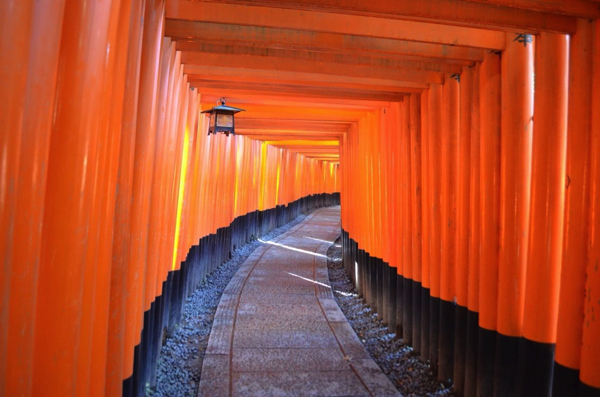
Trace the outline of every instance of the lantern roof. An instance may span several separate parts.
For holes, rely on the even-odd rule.
[[[244,109],[236,108],[222,104],[201,112],[202,113],[209,113],[215,110],[220,111],[229,111],[235,113],[243,111],[245,111]]]

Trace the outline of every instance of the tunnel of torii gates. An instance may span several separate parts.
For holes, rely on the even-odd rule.
[[[385,323],[431,364],[439,381],[453,382],[455,394],[470,396],[600,396],[600,23],[600,2],[584,0],[435,0],[407,1],[333,0],[188,1],[184,0],[4,0],[0,2],[0,255],[0,394],[5,396],[140,395],[156,381],[156,363],[164,333],[171,333],[181,316],[182,304],[198,284],[237,247],[317,207],[341,203],[344,263],[358,290]],[[247,111],[235,115],[236,135],[207,135],[207,118],[199,112],[211,108],[220,97]]]

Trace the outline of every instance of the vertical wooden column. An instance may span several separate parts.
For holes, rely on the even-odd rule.
[[[397,245],[402,246],[403,231],[402,230],[403,221],[401,181],[402,181],[401,135],[402,111],[402,103],[395,103],[391,106],[394,111],[393,115],[391,128],[393,135],[392,149],[396,158],[394,170],[394,177],[396,182],[394,185],[394,201],[392,204],[394,208],[395,240]],[[396,333],[400,336],[404,336],[404,309],[403,294],[404,282],[403,269],[404,263],[402,250],[397,248],[394,250],[396,267]]]
[[[136,132],[135,132],[139,87],[142,28],[142,18],[144,6],[144,2],[137,2],[133,1],[129,30],[129,37],[121,129],[121,138],[119,156],[118,187],[115,197],[115,224],[113,237],[112,268],[110,286],[109,321],[109,330],[107,342],[107,365],[105,370],[106,374],[106,395],[121,395],[123,387],[123,373],[125,322],[127,278],[129,250],[133,173],[133,164]],[[130,350],[127,354],[133,354]]]
[[[415,352],[420,352],[421,338],[421,315],[422,307],[421,303],[422,285],[422,225],[423,219],[422,208],[422,194],[423,190],[422,175],[422,161],[421,150],[422,146],[421,111],[421,94],[412,94],[410,104],[410,138],[411,148],[410,152],[411,164],[411,185],[412,239],[412,313],[413,319],[412,326],[412,345]]]
[[[106,355],[106,329],[108,317],[106,309],[110,276],[110,257],[112,249],[112,227],[114,219],[114,193],[116,186],[116,170],[120,137],[120,126],[115,126],[111,107],[115,106],[115,113],[120,112],[121,107],[119,90],[123,89],[115,74],[116,56],[119,51],[116,41],[121,5],[121,0],[113,0],[109,4],[97,5],[96,12],[106,12],[106,18],[94,18],[93,31],[102,34],[106,43],[95,51],[105,52],[101,77],[112,84],[103,84],[100,89],[101,95],[99,105],[96,110],[99,114],[97,147],[98,159],[92,171],[94,188],[90,210],[91,214],[88,236],[83,284],[84,288],[82,302],[83,309],[81,316],[76,394],[89,394],[93,370],[96,376],[94,387],[103,393]],[[98,371],[98,367],[91,368],[94,361],[102,369]]]
[[[412,280],[413,276],[412,271],[412,239],[411,174],[410,140],[411,136],[410,131],[411,116],[410,111],[410,105],[415,99],[408,96],[402,104],[401,136],[401,148],[400,152],[401,166],[401,180],[402,204],[401,208],[402,214],[402,241],[403,297],[403,340],[407,343],[412,344],[413,335],[412,330]]]
[[[430,324],[429,331],[429,358],[434,369],[437,369],[439,353],[439,339],[440,281],[441,252],[442,246],[441,231],[442,223],[441,209],[442,179],[442,166],[441,162],[442,150],[442,115],[443,91],[441,85],[432,85],[429,92],[429,115],[429,146],[430,180],[430,193],[431,197],[430,206],[430,285],[429,320]]]
[[[467,320],[464,389],[465,397],[477,396],[477,373],[479,321],[479,274],[481,251],[481,228],[480,171],[480,152],[481,148],[480,141],[480,63],[476,63],[473,68],[473,73],[471,107],[471,148],[470,185],[469,189],[470,201],[469,239],[468,268],[468,305]]]
[[[0,40],[0,77],[3,83],[0,87],[0,96],[5,103],[0,108],[0,155],[2,159],[0,170],[0,251],[1,255],[0,276],[0,351],[4,352],[8,350],[9,338],[9,310],[11,295],[11,280],[13,269],[13,252],[14,231],[17,215],[16,211],[17,199],[15,192],[18,188],[21,143],[24,125],[23,113],[26,104],[28,69],[30,59],[30,40],[34,19],[34,1],[7,0],[0,4],[0,26],[2,26],[2,34]],[[0,354],[0,392],[6,384],[7,370],[11,365],[6,354]],[[20,269],[15,268],[15,273]]]
[[[457,214],[457,196],[458,178],[460,121],[459,117],[460,105],[460,95],[459,76],[447,77],[444,85],[443,96],[442,125],[443,123],[442,148],[442,218],[441,224],[442,236],[442,252],[440,270],[440,328],[439,341],[440,351],[438,379],[449,384],[453,378],[454,368],[454,351],[456,280],[456,266],[457,242],[456,238]]]
[[[104,187],[99,209],[101,213],[100,221],[98,263],[95,282],[96,286],[94,301],[91,360],[91,364],[89,368],[90,378],[87,392],[89,396],[106,396],[106,372],[107,365],[112,364],[107,358],[108,350],[110,303],[113,242],[114,227],[120,153],[123,110],[124,110],[125,85],[132,9],[132,3],[128,0],[123,0],[118,4],[114,4],[111,13],[111,27],[109,33],[108,47],[115,50],[107,52],[107,80],[113,83],[104,85],[104,101],[106,108],[106,115],[105,120],[101,125],[101,134],[106,136],[106,149],[107,153],[104,166],[97,171],[103,176],[103,183]]]
[[[494,392],[498,395],[515,395],[517,391],[517,373],[520,339],[522,335],[523,309],[525,294],[525,274],[527,266],[527,238],[529,231],[530,190],[531,172],[531,149],[533,118],[533,73],[534,37],[529,35],[506,33],[506,48],[502,55],[502,98],[501,107],[502,121],[501,144],[501,221],[498,284],[498,305]]]
[[[592,112],[592,86],[589,79],[593,74],[594,22],[580,19],[577,24],[577,32],[570,37],[569,52],[569,100],[567,134],[567,153],[566,168],[567,182],[565,196],[565,229],[558,316],[556,348],[552,394],[558,396],[566,396],[578,387],[584,314],[585,286],[588,243],[590,171],[591,124]]]
[[[422,161],[421,165],[423,201],[422,202],[422,253],[421,276],[421,296],[420,300],[421,308],[421,325],[420,344],[420,352],[423,357],[429,357],[429,311],[430,289],[430,276],[429,272],[431,255],[430,252],[431,239],[430,234],[431,227],[430,218],[431,213],[430,209],[431,205],[430,182],[430,158],[429,153],[430,143],[429,100],[429,91],[424,91],[421,95],[421,122],[422,134],[421,157]]]
[[[149,216],[147,253],[146,285],[143,308],[145,312],[149,309],[156,296],[157,272],[161,259],[160,252],[165,242],[161,237],[164,233],[165,196],[169,180],[166,174],[166,161],[168,161],[168,148],[170,144],[171,115],[174,110],[175,98],[177,87],[177,62],[175,56],[175,44],[168,38],[164,38],[162,47],[160,88],[158,94],[158,100],[155,139],[153,172]]]
[[[84,290],[93,290],[94,283],[84,285],[85,271],[94,271],[93,264],[86,263],[86,255],[93,236],[90,228],[93,210],[100,210],[93,207],[95,188],[100,114],[98,110],[102,104],[102,91],[111,1],[95,7],[85,7],[80,4],[69,4],[65,9],[60,58],[59,62],[65,66],[60,68],[57,87],[56,108],[53,121],[48,167],[47,191],[53,194],[46,195],[40,264],[34,340],[33,395],[43,395],[49,390],[61,395],[69,395],[75,392],[78,368],[78,357],[82,351],[90,353],[91,344],[79,343]],[[56,367],[56,372],[47,370]]]
[[[579,385],[580,395],[587,396],[595,396],[600,395],[600,337],[600,211],[600,111],[600,73],[598,72],[600,64],[600,24],[596,21],[594,28],[592,87],[591,138],[589,205],[589,242],[587,257],[584,291],[585,291],[584,300],[582,326],[581,351]],[[558,357],[558,344],[557,340],[557,359]]]
[[[490,397],[493,393],[493,386],[496,338],[498,279],[500,214],[500,91],[501,71],[500,54],[494,53],[485,53],[480,72],[480,140],[481,150],[480,155],[481,247],[479,307],[478,368],[478,395]]]
[[[48,160],[58,65],[64,2],[43,1],[35,5],[31,17],[31,35],[28,47],[30,56],[27,73],[22,124],[22,142],[19,154],[18,182],[13,193],[16,200],[12,236],[12,247],[7,247],[3,258],[4,266],[15,267],[15,271],[2,270],[2,279],[11,285],[1,287],[4,295],[10,293],[10,300],[7,312],[3,314],[0,327],[7,333],[7,345],[1,344],[6,354],[0,360],[7,360],[8,365],[0,364],[0,383],[4,389],[0,388],[0,395],[31,395],[35,315],[38,266],[40,259],[41,237],[46,181],[46,170],[45,165]],[[4,15],[18,19],[23,15],[13,15],[13,11]],[[4,115],[3,121],[10,122],[9,116]],[[7,55],[16,56],[11,50]],[[3,243],[11,244],[10,238]],[[18,135],[14,129],[13,139]],[[29,7],[26,1],[21,6]]]
[[[458,170],[456,230],[456,241],[457,245],[456,260],[456,297],[455,320],[454,369],[453,381],[454,389],[459,394],[464,394],[465,365],[467,346],[468,288],[469,246],[471,205],[470,198],[471,146],[471,128],[473,81],[473,67],[464,66],[460,78],[460,125],[458,161]]]
[[[563,232],[566,149],[567,127],[568,47],[568,36],[542,33],[536,41],[534,117],[534,128],[532,152],[531,207],[523,330],[523,336],[519,369],[519,395],[551,394],[555,338],[557,319]]]
[[[140,342],[140,333],[142,322],[142,317],[148,232],[149,202],[153,170],[156,120],[156,109],[158,97],[158,84],[160,73],[160,60],[162,37],[163,12],[163,4],[161,0],[147,0],[144,12],[144,20],[141,61],[139,97],[137,120],[134,164],[133,175],[133,196],[132,200],[129,261],[130,265],[127,278],[127,303],[125,344],[123,372],[124,379],[129,378],[133,372],[134,346]]]

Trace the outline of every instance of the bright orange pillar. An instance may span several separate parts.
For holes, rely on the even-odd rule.
[[[31,15],[32,31],[28,46],[30,58],[27,73],[27,86],[23,93],[25,93],[22,126],[22,137],[24,144],[20,145],[20,152],[5,153],[10,156],[19,153],[18,183],[13,193],[16,199],[15,216],[12,234],[12,249],[7,247],[3,259],[5,266],[15,265],[14,271],[3,271],[4,282],[10,282],[10,287],[3,287],[3,293],[10,294],[10,304],[6,313],[7,317],[2,319],[3,329],[8,332],[7,347],[2,343],[6,355],[0,359],[0,363],[6,358],[8,365],[0,364],[0,383],[6,387],[0,394],[11,395],[31,395],[31,389],[36,298],[38,267],[40,259],[41,238],[46,182],[46,172],[45,165],[48,159],[58,64],[61,26],[64,12],[64,3],[47,1],[36,4]],[[13,18],[12,12],[4,14]],[[10,56],[20,56],[9,51]],[[19,136],[15,130],[13,138]],[[22,6],[29,7],[24,1]],[[21,15],[15,15],[17,21]],[[2,242],[11,243],[10,239]],[[8,117],[3,121],[10,121]]]
[[[0,89],[0,96],[5,103],[0,110],[0,155],[2,162],[0,168],[0,250],[2,261],[0,269],[0,351],[8,351],[9,328],[10,282],[12,275],[12,253],[13,231],[15,227],[17,198],[15,192],[18,186],[21,141],[23,132],[23,115],[25,104],[30,53],[29,49],[34,11],[34,1],[7,0],[0,4],[0,25],[3,33],[0,39],[0,77],[3,83]],[[0,384],[3,389],[6,382],[7,370],[10,365],[4,353],[0,357]]]
[[[421,156],[422,146],[422,134],[421,123],[422,119],[421,110],[422,99],[420,94],[412,94],[410,98],[410,144],[411,176],[411,191],[412,249],[412,315],[413,319],[412,328],[412,342],[413,348],[416,352],[420,352],[421,338],[421,313],[422,307],[421,303],[422,259],[422,226],[423,218],[422,193],[423,189],[422,176],[422,160]]]
[[[133,191],[131,219],[129,261],[130,265],[127,280],[127,306],[123,374],[124,378],[131,377],[133,369],[134,347],[139,343],[142,320],[143,299],[144,291],[149,208],[149,201],[153,169],[156,121],[156,111],[158,92],[160,51],[162,40],[163,7],[161,0],[149,0],[145,5],[140,77],[139,100],[137,118],[135,153],[133,176]]]
[[[578,387],[584,314],[585,287],[588,244],[589,210],[591,125],[592,111],[592,87],[589,79],[593,74],[594,24],[587,20],[578,20],[577,33],[571,36],[569,48],[569,106],[568,113],[566,173],[568,177],[565,195],[565,229],[560,290],[553,385],[553,391],[559,395],[565,395]]]
[[[455,323],[454,368],[453,381],[456,392],[464,395],[465,363],[467,347],[468,291],[469,239],[471,231],[469,223],[471,214],[470,197],[471,147],[471,131],[473,80],[473,68],[464,66],[460,79],[460,132],[458,140],[458,175],[456,205],[456,294]]]
[[[459,144],[460,124],[459,112],[460,108],[460,89],[458,76],[447,76],[443,91],[442,130],[442,219],[441,223],[442,249],[440,272],[441,287],[440,294],[440,332],[439,337],[440,351],[438,380],[446,382],[453,377],[454,369],[454,351],[456,280],[456,264],[457,244],[456,235],[457,217],[457,204],[458,170],[460,148]]]
[[[563,241],[564,200],[567,124],[568,50],[568,36],[542,33],[536,41],[534,117],[534,126],[532,154],[531,206],[523,331],[523,336],[519,369],[519,395],[550,394],[552,385],[552,372],[558,308],[558,300]]]
[[[402,222],[401,227],[402,242],[401,249],[402,254],[403,296],[402,302],[403,320],[403,340],[412,344],[413,333],[412,326],[412,281],[413,277],[412,270],[412,209],[411,178],[411,135],[410,126],[411,120],[410,103],[416,99],[408,97],[405,101],[401,103],[401,126],[399,131],[400,135],[400,159],[401,173],[400,177]]]
[[[79,3],[69,4],[65,9],[60,58],[64,66],[59,73],[56,102],[48,165],[47,191],[45,207],[36,314],[36,326],[34,346],[33,394],[48,395],[49,391],[54,395],[69,395],[75,392],[79,349],[89,350],[91,346],[79,345],[84,289],[93,289],[94,285],[84,285],[84,271],[89,269],[85,260],[90,241],[93,237],[90,230],[95,188],[95,171],[98,159],[99,109],[102,98],[102,86],[105,64],[105,52],[110,15],[111,3],[107,2],[97,7],[85,7]],[[47,371],[55,367],[58,371]]]
[[[46,181],[46,172],[45,165],[48,159],[58,64],[61,26],[63,22],[64,2],[45,1],[37,4],[34,8],[31,17],[32,28],[29,47],[37,50],[30,52],[30,59],[27,72],[27,83],[23,113],[22,136],[24,144],[20,145],[19,182],[13,194],[16,199],[15,216],[12,237],[12,250],[7,247],[6,253],[9,257],[4,256],[5,266],[14,264],[17,268],[9,274],[2,272],[2,279],[11,284],[8,288],[2,287],[5,294],[10,292],[10,304],[6,319],[1,320],[3,332],[8,332],[8,343],[4,350],[6,354],[0,361],[6,359],[9,365],[5,368],[0,364],[0,384],[6,385],[0,394],[27,396],[31,394],[34,335],[38,266],[40,260],[41,238]],[[13,18],[12,12],[4,14]],[[14,56],[13,51],[7,54]]]
[[[600,320],[599,316],[600,310],[600,270],[599,266],[600,258],[600,158],[600,113],[596,110],[600,108],[600,74],[597,69],[600,64],[600,25],[596,22],[594,28],[593,61],[594,69],[592,73],[591,132],[590,174],[589,199],[589,243],[587,253],[584,293],[581,346],[580,372],[579,376],[581,392],[590,395],[598,394],[600,387]],[[559,320],[563,315],[559,310]],[[557,339],[557,350],[559,341]],[[571,164],[570,160],[566,160]]]
[[[422,203],[422,252],[421,275],[421,321],[420,352],[423,357],[429,357],[429,312],[430,290],[430,271],[431,245],[431,224],[430,220],[431,210],[430,158],[429,154],[431,130],[430,129],[429,106],[429,91],[424,91],[421,95],[421,115],[422,141],[421,150],[422,168],[421,166],[423,196]]]
[[[478,370],[478,395],[488,396],[493,394],[494,361],[497,318],[498,272],[500,216],[500,100],[500,88],[501,70],[500,55],[495,53],[486,53],[480,69],[480,169],[481,257],[479,277],[479,307]]]
[[[466,339],[464,390],[465,397],[477,396],[477,373],[479,321],[479,275],[481,252],[481,223],[480,176],[480,153],[481,149],[480,134],[480,64],[478,63],[473,66],[473,73],[471,107],[471,147],[470,185],[469,190],[470,204],[468,268],[468,305]]]
[[[494,389],[497,395],[516,395],[517,373],[520,337],[522,336],[523,312],[525,293],[525,275],[527,264],[527,238],[529,231],[530,188],[531,174],[531,147],[533,120],[533,66],[534,44],[532,36],[507,33],[505,50],[502,56],[502,99],[501,106],[502,122],[501,145],[501,180],[500,184],[501,196],[501,224],[498,281],[498,302],[496,354]]]
[[[142,28],[141,23],[142,3],[132,0],[133,4],[131,16],[130,35],[126,69],[120,144],[119,157],[118,187],[115,197],[115,223],[113,237],[112,266],[110,286],[109,321],[109,330],[107,342],[107,360],[110,364],[106,366],[106,395],[121,395],[123,382],[124,345],[127,277],[130,238],[129,233],[131,214],[134,151],[135,145],[135,129],[137,117],[137,111]]]
[[[441,236],[442,218],[441,213],[442,197],[442,166],[441,162],[442,150],[442,117],[443,91],[441,85],[432,85],[429,91],[429,143],[430,177],[430,231],[430,306],[429,319],[430,323],[429,334],[429,358],[433,366],[437,368],[439,353],[439,311],[441,282],[440,275],[442,240]]]

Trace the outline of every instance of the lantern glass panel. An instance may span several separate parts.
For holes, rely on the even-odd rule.
[[[229,127],[229,128],[233,127],[233,115],[231,114],[217,114],[217,126],[222,127]]]
[[[215,113],[214,111],[210,113],[210,115],[209,126],[214,127],[215,125]]]

